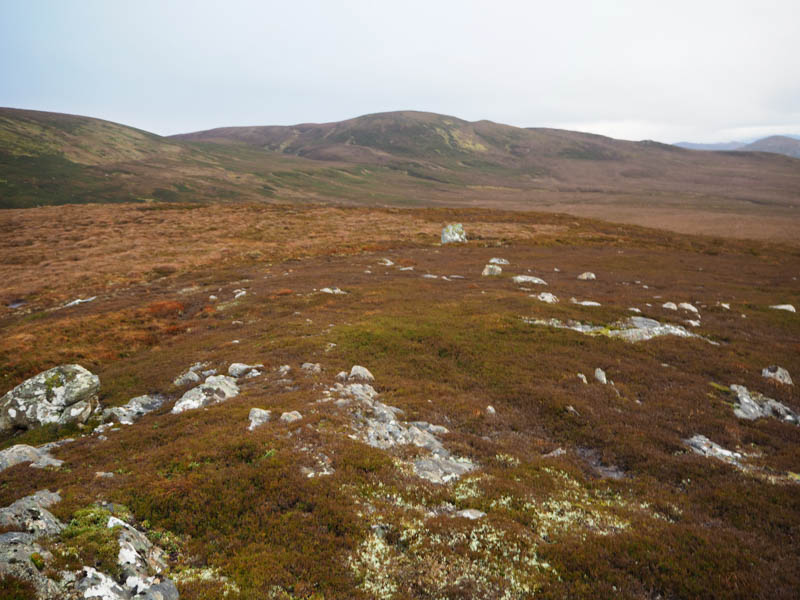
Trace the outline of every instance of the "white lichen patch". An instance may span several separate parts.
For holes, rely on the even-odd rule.
[[[218,582],[222,584],[223,588],[223,595],[227,596],[232,593],[237,594],[241,591],[236,583],[221,574],[220,570],[212,567],[207,567],[203,568],[188,568],[175,572],[171,572],[171,578],[177,583],[201,581],[208,582]]]
[[[529,597],[549,579],[558,576],[553,568],[537,556],[534,535],[516,532],[512,533],[487,521],[470,522],[464,527],[430,527],[422,519],[404,524],[393,542],[379,529],[372,532],[349,560],[352,571],[361,582],[361,589],[373,598],[393,599],[402,585],[411,584],[426,596],[434,598],[448,597],[458,590],[469,590],[472,598],[502,598],[508,600]]]

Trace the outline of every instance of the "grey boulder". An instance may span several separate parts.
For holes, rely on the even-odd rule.
[[[56,366],[25,381],[4,395],[0,400],[0,434],[16,429],[28,429],[47,424],[58,424],[85,423],[97,406],[100,382],[97,376],[81,366],[76,364]]]

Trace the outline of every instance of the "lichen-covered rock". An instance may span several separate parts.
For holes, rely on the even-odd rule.
[[[502,274],[502,269],[500,266],[489,264],[487,264],[484,268],[482,272],[482,276],[498,276]]]
[[[271,411],[259,408],[251,408],[249,415],[249,419],[250,423],[248,427],[249,432],[266,423],[271,419]]]
[[[176,403],[172,409],[172,414],[176,414],[189,410],[200,408],[224,401],[239,394],[239,389],[234,378],[221,375],[215,375],[207,378],[204,383],[186,392]]]
[[[60,532],[65,526],[46,509],[61,500],[59,494],[45,490],[41,490],[32,495],[20,499],[8,506],[0,509],[0,527],[14,531],[19,531],[31,534],[36,540],[40,537],[54,535]]]
[[[762,369],[762,376],[766,378],[772,379],[780,383],[787,385],[793,385],[792,378],[787,370],[777,365],[773,365]]]
[[[83,567],[81,575],[75,585],[76,590],[81,593],[81,597],[86,599],[109,600],[130,600],[131,596],[126,590],[109,576],[96,570],[92,567]]]
[[[160,573],[166,570],[164,551],[151,543],[144,534],[117,517],[111,516],[107,523],[107,528],[119,528],[118,539],[119,546],[118,561],[122,571],[123,581],[126,587],[135,587],[129,582],[132,578],[137,580],[135,583],[137,587],[142,587],[142,583],[146,582],[150,572]]]
[[[0,576],[9,575],[30,583],[35,587],[37,600],[61,600],[66,597],[64,588],[44,575],[40,570],[41,562],[38,566],[35,561],[41,561],[46,564],[52,559],[52,555],[35,541],[35,536],[29,533],[15,532],[0,533]]]
[[[467,239],[466,234],[461,223],[455,223],[453,224],[449,224],[443,228],[441,235],[441,244],[456,243],[466,243]]]
[[[354,381],[364,381],[369,382],[374,381],[374,377],[370,371],[364,367],[359,365],[353,365],[349,374],[347,377],[347,380]]]
[[[800,424],[800,416],[788,407],[781,403],[758,392],[748,390],[745,386],[733,384],[729,387],[737,396],[737,401],[734,406],[734,413],[737,417],[748,420],[753,420],[764,417],[773,417],[788,423],[796,425]]]
[[[58,424],[85,423],[98,405],[99,377],[76,363],[52,368],[25,381],[4,395],[0,400],[0,432],[7,432],[16,429],[28,429],[47,424]]]
[[[739,460],[743,457],[740,453],[731,451],[724,448],[718,444],[710,440],[705,436],[699,434],[683,441],[695,452],[703,456],[712,457],[719,459],[730,464],[739,465]]]
[[[529,275],[517,275],[512,278],[512,281],[516,284],[520,285],[524,284],[547,285],[547,283],[542,279],[538,277]]]
[[[121,424],[127,425],[131,425],[147,413],[157,410],[163,405],[166,400],[165,396],[157,395],[146,395],[133,398],[123,406],[106,408],[103,412],[103,421],[115,420]]]
[[[289,412],[285,412],[281,414],[280,420],[285,423],[292,423],[301,420],[302,416],[300,412],[296,411]]]

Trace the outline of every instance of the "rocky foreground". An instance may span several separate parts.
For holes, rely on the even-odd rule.
[[[659,241],[644,230],[595,230],[576,223],[543,238],[523,223],[468,223],[429,236],[336,255],[268,262],[262,256],[215,267],[167,273],[146,283],[89,289],[35,310],[35,296],[6,313],[5,369],[16,376],[0,392],[0,575],[10,597],[134,599],[213,598],[461,598],[662,597],[791,598],[800,585],[795,569],[800,527],[800,401],[793,378],[800,371],[797,256],[761,246],[757,255],[736,244],[680,238]],[[55,286],[42,299],[68,293]],[[25,342],[28,354],[7,351]]]

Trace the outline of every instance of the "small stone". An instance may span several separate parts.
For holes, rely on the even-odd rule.
[[[320,374],[322,371],[322,366],[318,363],[314,363],[306,362],[301,365],[301,369],[306,372],[310,374]]]
[[[95,478],[108,479],[113,478],[115,473],[98,471],[99,472],[95,472]]]
[[[236,290],[234,293],[234,300],[236,300],[240,298],[245,296],[248,292],[245,290]]]
[[[642,313],[641,312],[641,309],[635,307],[632,307],[628,308],[628,311],[638,314]]]
[[[319,290],[321,291],[319,292],[323,293],[335,295],[344,295],[348,293],[344,291],[337,287],[326,287]]]
[[[604,385],[608,383],[607,377],[605,372],[604,370],[600,368],[596,368],[594,372],[594,376],[597,381]]]
[[[492,416],[496,414],[496,410],[492,405],[488,405],[486,408],[486,414]]]
[[[693,305],[689,303],[685,302],[682,302],[678,304],[678,308],[698,314],[699,310]]]
[[[762,369],[762,376],[766,378],[772,379],[786,385],[793,385],[792,378],[787,370],[777,365],[773,365]]]
[[[577,375],[578,379],[584,383],[584,384],[588,384],[588,381],[586,377],[583,373],[578,373]]]
[[[335,380],[342,382],[346,382],[348,377],[348,373],[345,371],[340,371],[336,376]]]
[[[441,235],[441,244],[456,243],[466,243],[467,239],[466,234],[461,223],[455,223],[453,224],[449,224],[443,228]]]
[[[280,420],[285,423],[292,423],[302,419],[301,413],[297,411],[292,411],[290,412],[285,412],[281,414]]]
[[[277,372],[280,377],[285,377],[290,373],[291,369],[292,368],[288,365],[283,365],[279,367],[278,366]]]
[[[351,369],[350,374],[347,376],[347,380],[352,381],[361,381],[370,382],[376,380],[372,374],[369,370],[362,366],[358,365],[354,365]]]
[[[503,258],[492,258],[489,260],[489,264],[502,265],[510,265],[509,261]]]
[[[216,302],[218,299],[219,298],[215,295],[210,295],[208,298],[209,301],[212,302]]]
[[[577,276],[577,279],[586,281],[589,280],[596,280],[596,275],[592,272],[584,272]]]
[[[678,307],[677,306],[674,302],[666,302],[661,306],[665,309],[670,310],[677,311]]]
[[[252,431],[256,428],[266,423],[270,420],[271,416],[271,411],[259,408],[251,408],[249,415],[250,423],[247,430]]]
[[[434,274],[426,273],[427,274],[423,274],[422,277],[428,279],[438,279],[438,276]]]
[[[502,274],[502,268],[496,265],[487,264],[484,268],[482,272],[482,276],[498,276]]]
[[[393,266],[395,263],[391,260],[387,258],[382,258],[379,262],[380,265],[388,267]]]

